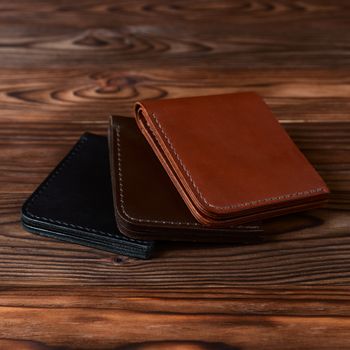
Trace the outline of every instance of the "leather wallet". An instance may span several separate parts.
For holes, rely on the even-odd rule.
[[[120,233],[115,222],[108,155],[108,143],[106,137],[85,133],[69,153],[22,206],[22,224],[27,231],[60,240],[84,245],[120,254],[144,259],[150,257],[154,246],[154,242],[137,240],[126,237]]]
[[[119,230],[124,234],[130,237],[141,239],[193,241],[226,242],[233,242],[249,240],[249,233],[263,232],[260,223],[255,223],[235,227],[217,228],[207,227],[197,222],[185,204],[149,145],[138,129],[134,119],[115,116],[111,118],[109,138],[110,142],[111,177],[114,197],[116,218]]]
[[[223,226],[248,222],[318,207],[324,203],[328,195],[329,191],[322,179],[289,137],[260,96],[252,92],[176,99],[143,101],[136,103],[135,110],[136,120],[139,127],[195,218],[204,225]]]

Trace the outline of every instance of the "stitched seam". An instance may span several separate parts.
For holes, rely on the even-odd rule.
[[[25,213],[29,216],[33,218],[43,220],[48,222],[53,223],[59,224],[68,227],[78,229],[82,229],[92,233],[97,233],[115,238],[116,236],[110,233],[83,226],[73,224],[58,220],[51,219],[43,216],[39,216],[34,214],[30,212],[30,208],[32,207],[35,202],[44,192],[61,171],[77,156],[79,151],[81,151],[82,147],[89,141],[85,138],[81,138],[78,143],[65,159],[61,163],[58,167],[56,171],[45,181],[38,188],[34,193],[27,203],[25,210]],[[126,241],[130,241],[138,243],[143,243],[145,242],[130,238],[122,237]]]
[[[122,170],[121,140],[120,133],[120,125],[116,126],[117,146],[118,169],[118,174],[120,193],[119,200],[120,198],[120,206],[124,215],[130,219],[136,222],[157,223],[161,224],[180,225],[193,226],[197,226],[200,224],[194,223],[177,221],[159,220],[143,218],[136,218],[128,214],[125,208],[124,195],[124,190],[125,186],[123,181]]]
[[[298,192],[290,193],[283,195],[272,197],[265,198],[238,203],[231,205],[223,206],[219,206],[209,203],[197,186],[187,168],[178,154],[175,148],[163,128],[156,116],[155,113],[151,113],[151,114],[163,135],[166,141],[173,152],[180,165],[186,174],[192,185],[194,189],[197,193],[204,203],[210,207],[218,209],[232,209],[246,207],[253,207],[260,203],[265,203],[269,202],[282,200],[286,200],[293,197],[300,197],[308,194],[320,192],[324,192],[324,189],[320,187]]]

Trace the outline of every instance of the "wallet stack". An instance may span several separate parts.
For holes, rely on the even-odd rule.
[[[237,238],[263,231],[260,220],[318,207],[326,201],[329,190],[319,175],[285,132],[262,99],[255,92],[140,102],[135,105],[135,119],[117,116],[111,117],[109,132],[109,145],[106,137],[85,133],[70,152],[24,204],[22,210],[22,221],[25,228],[31,232],[116,253],[144,259],[152,255],[156,241],[237,242]]]

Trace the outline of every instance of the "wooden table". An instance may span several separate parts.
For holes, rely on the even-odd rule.
[[[136,0],[120,1],[45,1],[12,0],[0,2],[0,345],[0,349],[187,349],[191,350],[278,349],[350,349],[350,1],[295,1],[289,0],[187,1]],[[274,228],[244,244],[228,245],[160,244],[155,260],[142,261],[70,244],[61,243],[28,233],[20,225],[20,208],[24,200],[64,155],[85,130],[105,135],[109,113],[131,116],[134,100],[141,99],[211,94],[255,90],[263,96],[297,144],[319,171],[333,191],[328,208],[300,214],[282,220]]]

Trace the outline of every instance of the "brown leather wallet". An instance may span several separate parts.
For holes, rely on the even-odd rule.
[[[329,193],[328,188],[316,171],[299,150],[279,123],[261,97],[251,92],[231,94],[162,100],[149,100],[136,103],[135,111],[137,124],[146,138],[180,194],[195,218],[204,225],[223,226],[248,222],[317,207],[324,203]]]
[[[118,228],[123,234],[132,238],[141,238],[145,240],[169,240],[192,241],[221,242],[244,242],[254,238],[263,231],[259,222],[230,228],[213,228],[204,226],[196,221],[188,209],[150,147],[138,129],[135,120],[131,118],[113,116],[111,120],[109,132],[112,189],[114,197],[115,214]]]

